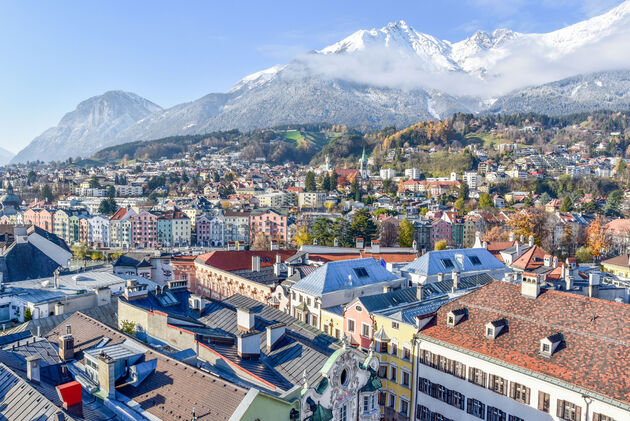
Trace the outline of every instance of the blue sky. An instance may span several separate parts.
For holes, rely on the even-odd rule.
[[[288,60],[300,53],[334,43],[357,30],[383,26],[390,22],[402,19],[417,30],[451,41],[459,41],[480,29],[489,30],[504,27],[523,32],[548,32],[593,16],[620,4],[622,0],[440,0],[432,3],[426,0],[378,1],[237,1],[99,1],[55,1],[0,1],[0,146],[16,152],[47,128],[57,124],[60,118],[84,99],[114,89],[132,91],[164,107],[196,99],[210,92],[226,91],[243,76]]]

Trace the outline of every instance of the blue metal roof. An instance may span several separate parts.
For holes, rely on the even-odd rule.
[[[398,277],[394,275],[372,258],[365,258],[331,262],[327,263],[302,279],[293,285],[292,289],[314,295],[321,295],[336,291],[354,288],[379,283],[396,280]]]
[[[401,321],[405,323],[415,325],[417,316],[433,313],[438,310],[441,306],[454,299],[456,297],[450,297],[447,295],[443,295],[434,299],[418,302],[409,306],[400,309],[396,309],[379,312],[377,312],[390,318]]]
[[[505,265],[484,248],[472,248],[470,249],[458,249],[434,251],[430,251],[402,268],[402,271],[423,275],[432,275],[440,273],[449,273],[453,271],[466,272],[486,271],[496,269],[506,269]],[[463,256],[459,260],[457,256]]]

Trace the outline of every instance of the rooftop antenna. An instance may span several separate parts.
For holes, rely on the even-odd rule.
[[[192,409],[192,417],[191,421],[195,421],[197,420],[196,413],[196,409],[194,406]]]

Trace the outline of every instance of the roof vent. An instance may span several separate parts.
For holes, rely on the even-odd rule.
[[[459,309],[453,310],[448,313],[447,314],[447,320],[446,324],[451,327],[455,326],[467,317],[469,311],[465,308],[461,308]]]
[[[551,357],[555,352],[559,350],[564,341],[563,335],[561,333],[557,333],[546,337],[540,340],[540,355],[547,357]]]
[[[489,339],[495,339],[502,334],[507,332],[508,328],[508,323],[507,319],[499,319],[488,323],[485,327],[485,337]]]

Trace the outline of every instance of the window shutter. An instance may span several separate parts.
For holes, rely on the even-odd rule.
[[[577,421],[581,421],[581,408],[580,406],[576,406],[576,419]]]
[[[514,382],[510,382],[510,389],[509,396],[512,398],[516,397],[515,396],[515,384]]]
[[[474,371],[473,367],[469,367],[469,381],[472,382],[474,381]]]
[[[562,400],[557,400],[557,416],[559,417],[563,417],[564,407],[564,401]]]

